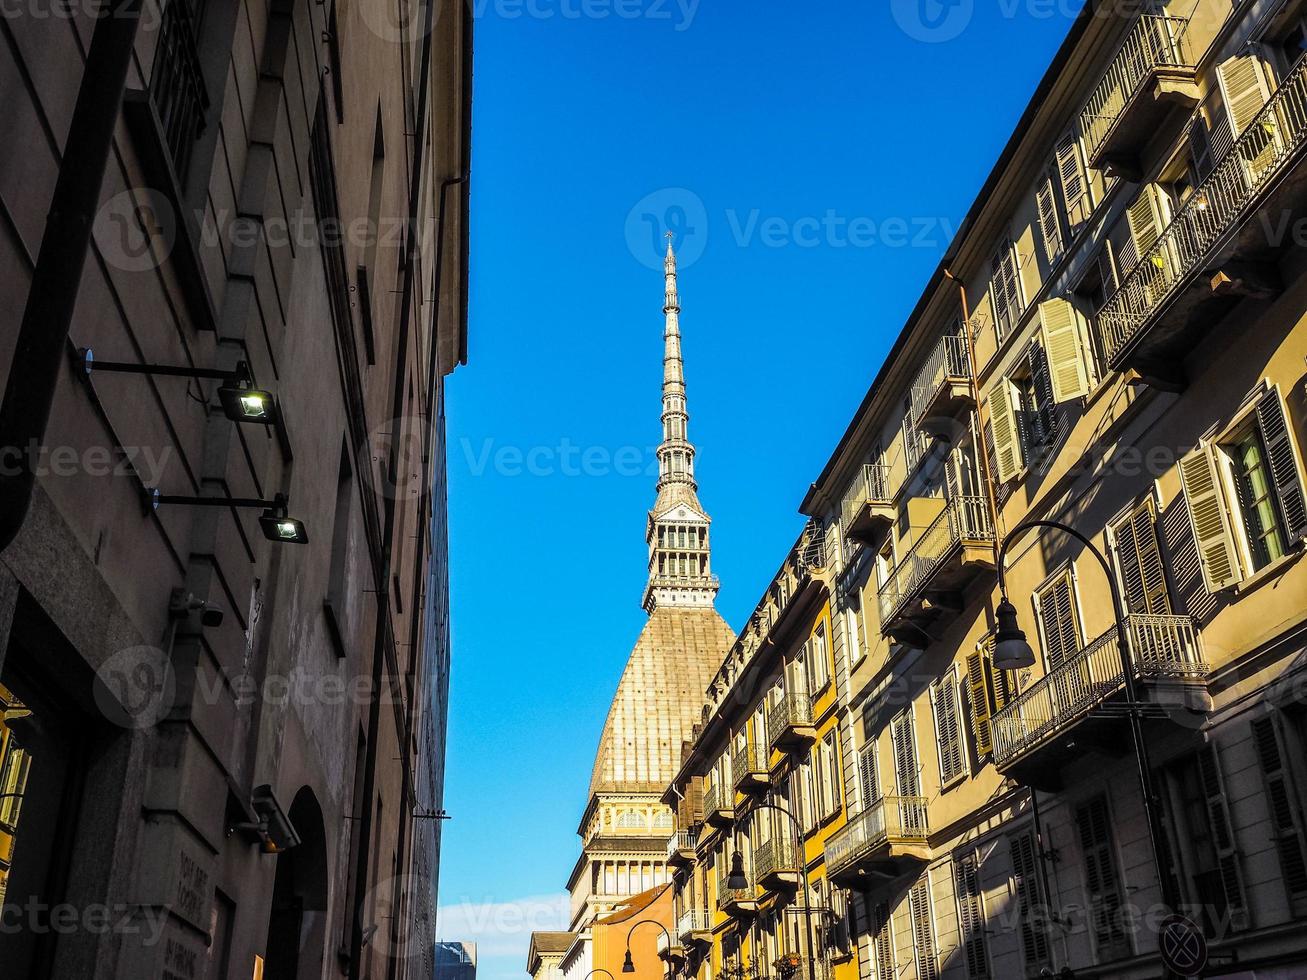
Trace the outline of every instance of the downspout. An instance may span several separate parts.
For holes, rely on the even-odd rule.
[[[19,532],[30,508],[35,479],[34,461],[44,440],[52,406],[59,368],[72,320],[99,199],[133,53],[142,0],[111,0],[95,27],[63,154],[0,408],[0,446],[17,448],[18,465],[0,470],[0,552],[9,547]]]
[[[381,575],[375,591],[378,612],[375,632],[371,680],[371,702],[369,708],[362,794],[363,800],[358,829],[359,844],[355,869],[355,907],[352,914],[348,977],[352,980],[361,980],[364,934],[363,911],[368,896],[364,889],[369,877],[379,732],[388,635],[391,628],[390,587],[396,507],[394,488],[397,484],[398,442],[392,437],[387,455],[386,480],[392,491],[384,494]],[[392,425],[402,417],[406,387],[408,343],[411,328],[417,233],[431,77],[431,58],[435,0],[425,0],[419,98],[414,130],[404,261],[404,270],[391,411]],[[406,795],[400,805],[407,805]]]

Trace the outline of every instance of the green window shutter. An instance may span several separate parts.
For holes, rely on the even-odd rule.
[[[1087,326],[1081,313],[1068,300],[1059,298],[1046,301],[1039,306],[1042,340],[1047,359],[1053,397],[1057,403],[1088,395],[1090,388],[1090,376],[1088,350],[1084,340]]]
[[[1304,503],[1301,463],[1278,390],[1273,387],[1259,399],[1256,409],[1258,424],[1266,451],[1270,470],[1286,533],[1291,542],[1307,535],[1307,507]]]
[[[1238,582],[1241,576],[1230,516],[1221,489],[1215,462],[1210,447],[1202,445],[1179,461],[1179,469],[1191,526],[1194,535],[1204,582],[1209,592],[1216,593]]]

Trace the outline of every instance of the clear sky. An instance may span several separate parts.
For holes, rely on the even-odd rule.
[[[667,225],[677,232],[686,375],[701,499],[713,518],[713,562],[723,584],[717,607],[735,629],[743,623],[803,524],[796,505],[821,469],[1081,6],[1080,0],[885,0],[807,4],[761,0],[465,0],[476,15],[469,362],[448,382],[449,452],[454,647],[440,938],[479,941],[481,980],[522,979],[529,930],[566,926],[561,891],[579,851],[577,832],[597,740],[611,696],[643,621],[644,519],[654,495],[652,448],[659,438],[662,282],[654,245]]]

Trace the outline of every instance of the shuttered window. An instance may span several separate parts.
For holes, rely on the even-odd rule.
[[[952,668],[932,684],[931,694],[938,745],[941,785],[946,786],[963,775],[965,771],[965,762],[959,714],[957,678]]]
[[[1024,298],[1021,286],[1015,245],[1008,238],[1000,246],[991,262],[991,291],[996,329],[1000,339],[1006,337],[1016,325],[1024,308]]]
[[[895,957],[891,913],[887,902],[879,902],[875,908],[874,913],[875,926],[874,953],[877,980],[896,980],[897,968]]]
[[[920,795],[919,769],[913,735],[911,709],[895,718],[891,725],[891,738],[893,746],[897,792],[900,796],[911,797]]]
[[[969,654],[966,662],[967,682],[975,751],[978,762],[992,755],[992,742],[991,721],[992,715],[1008,703],[1010,692],[1010,680],[1007,673],[995,668],[992,661],[994,641],[992,634],[978,644],[976,649]]]
[[[1054,176],[1046,176],[1037,187],[1036,197],[1038,220],[1044,245],[1046,258],[1051,265],[1057,262],[1064,250],[1064,241]]]
[[[1088,182],[1083,160],[1078,132],[1073,131],[1066,134],[1059,143],[1056,150],[1056,167],[1059,178],[1068,223],[1073,234],[1090,215],[1091,205]]]
[[[1216,593],[1239,581],[1239,566],[1231,522],[1222,491],[1215,459],[1210,446],[1200,445],[1197,449],[1183,457],[1179,463],[1179,471],[1204,583],[1209,592]]]
[[[1000,482],[1006,482],[1016,478],[1020,473],[1024,462],[1016,417],[1018,395],[1012,382],[1006,378],[998,378],[989,395],[990,425],[993,442],[997,475]]]
[[[1042,343],[1047,359],[1052,400],[1062,402],[1085,396],[1090,392],[1091,378],[1089,349],[1087,345],[1088,328],[1085,319],[1078,309],[1069,300],[1057,298],[1039,304]]]
[[[1255,414],[1266,456],[1266,461],[1286,534],[1291,543],[1307,535],[1307,507],[1305,503],[1299,454],[1278,389],[1272,385],[1258,400]]]
[[[1041,629],[1046,665],[1046,669],[1051,672],[1071,658],[1084,647],[1071,570],[1069,568],[1054,577],[1037,592],[1035,598],[1036,610]]]
[[[877,755],[875,742],[871,741],[864,746],[859,757],[859,785],[863,810],[867,809],[881,798]]]
[[[1129,936],[1122,917],[1124,894],[1110,829],[1111,824],[1106,797],[1099,795],[1076,808],[1076,824],[1081,848],[1091,928],[1099,964],[1131,955]]]
[[[1230,59],[1217,66],[1217,76],[1223,100],[1235,140],[1247,132],[1260,115],[1271,94],[1265,68],[1256,55],[1241,55]],[[1272,125],[1255,130],[1240,144],[1239,151],[1244,163],[1246,173],[1251,182],[1260,178],[1274,161],[1278,149],[1279,133],[1278,127]]]
[[[838,730],[833,730],[825,736],[822,745],[822,804],[823,816],[828,818],[838,813],[842,799],[839,758]]]
[[[954,865],[955,893],[958,910],[959,938],[969,980],[985,980],[990,977],[983,899],[980,883],[979,858],[975,850],[955,856]]]
[[[1164,228],[1164,213],[1160,193],[1156,185],[1146,184],[1140,188],[1139,194],[1134,201],[1127,209],[1127,219],[1133,251],[1131,258],[1131,265],[1150,260],[1155,267],[1162,257],[1150,255],[1158,241]]]
[[[1049,942],[1043,914],[1043,899],[1038,874],[1036,850],[1033,832],[1026,831],[1010,838],[1012,873],[1012,886],[1019,916],[1022,953],[1028,977],[1038,975],[1041,968],[1051,966]]]
[[[918,980],[937,980],[939,973],[938,955],[936,950],[927,872],[922,875],[909,891],[909,907],[912,925],[917,973]]]
[[[1111,534],[1125,601],[1129,612],[1156,615],[1169,615],[1172,611],[1157,528],[1154,501],[1147,497],[1129,513],[1111,527]]]
[[[1304,846],[1303,817],[1290,774],[1285,764],[1287,756],[1276,722],[1269,716],[1253,721],[1252,731],[1265,788],[1271,824],[1271,836],[1276,846],[1288,900],[1296,915],[1307,914],[1307,850]]]

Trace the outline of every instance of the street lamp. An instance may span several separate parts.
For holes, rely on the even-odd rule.
[[[259,518],[260,529],[268,540],[280,543],[304,544],[308,542],[308,536],[303,522],[288,515],[288,496],[278,493],[270,500],[255,498],[238,498],[218,496],[198,496],[164,495],[156,488],[147,486],[143,490],[146,506],[153,511],[161,505],[207,506],[239,508],[264,508],[264,512]]]
[[[240,361],[233,370],[225,370],[185,366],[96,360],[92,348],[81,348],[78,354],[83,373],[88,376],[94,371],[217,380],[223,382],[217,393],[226,418],[235,422],[276,425],[278,421],[276,398],[271,392],[254,387],[252,375],[246,361]]]
[[[658,927],[667,938],[669,949],[672,944],[672,938],[668,929],[660,922],[654,919],[643,919],[636,922],[630,927],[627,938],[625,956],[621,972],[628,975],[637,971],[633,962],[630,944],[632,935],[637,927],[643,924],[650,923]]]
[[[608,978],[608,980],[617,980],[612,973],[606,969],[602,968],[597,968],[589,971],[581,980],[590,980],[588,979],[598,973],[605,974]]]
[[[802,881],[805,947],[808,964],[808,980],[816,980],[815,957],[813,949],[813,936],[811,914],[811,895],[807,864],[803,852],[802,836],[803,828],[797,817],[789,810],[775,803],[761,802],[753,804],[750,814],[764,809],[774,810],[788,818],[793,829],[793,841]],[[731,866],[725,886],[730,890],[747,889],[750,883],[745,872],[742,853],[737,843],[732,856]]]
[[[1077,540],[1097,561],[1105,573],[1112,598],[1126,705],[1138,770],[1138,776],[1149,833],[1150,844],[1164,904],[1174,911],[1179,904],[1161,858],[1164,833],[1158,812],[1147,747],[1144,739],[1131,644],[1131,635],[1117,581],[1106,558],[1088,538],[1073,527],[1058,521],[1034,519],[1021,523],[1006,536],[998,552],[996,561],[1001,600],[996,612],[997,623],[994,665],[1009,670],[1030,666],[1034,661],[1033,653],[1017,620],[1016,610],[1009,599],[1006,586],[1004,560],[1010,546],[1027,531],[1037,528],[1058,530]]]

